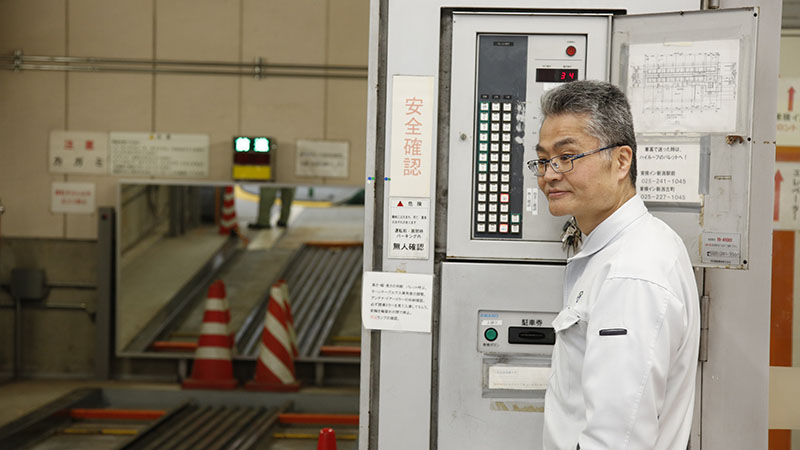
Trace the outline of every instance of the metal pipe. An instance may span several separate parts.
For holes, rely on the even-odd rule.
[[[181,60],[159,59],[127,58],[51,56],[41,55],[25,55],[18,49],[13,55],[0,56],[0,60],[7,60],[23,64],[27,61],[36,62],[95,64],[123,64],[156,66],[161,65],[204,66],[241,68],[250,68],[259,67],[263,69],[275,68],[299,70],[327,70],[368,71],[368,66],[345,65],[301,64],[263,63],[260,57],[257,62],[249,63],[214,61]]]
[[[238,70],[201,70],[179,69],[161,69],[154,67],[147,68],[131,67],[114,67],[63,65],[29,64],[0,64],[0,69],[16,71],[26,70],[97,73],[107,72],[112,73],[133,73],[166,74],[184,75],[241,76],[276,77],[307,78],[346,79],[367,79],[367,74],[339,74],[268,71],[250,72]]]

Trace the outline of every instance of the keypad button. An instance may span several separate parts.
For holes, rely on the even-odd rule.
[[[500,131],[500,124],[498,123],[492,123],[491,126],[491,131],[495,132]],[[480,124],[483,125],[485,124]]]
[[[490,203],[494,203],[498,201],[498,194],[489,194],[489,201]],[[502,194],[505,195],[507,194]]]
[[[489,232],[491,233],[495,233],[497,230],[497,225],[495,224],[489,224],[488,229]]]
[[[489,214],[488,217],[488,221],[491,222],[497,222],[497,214]]]
[[[511,103],[507,102],[505,103],[503,103],[503,111],[510,112],[511,110]]]
[[[479,161],[482,162],[487,162],[488,158],[488,154],[486,153],[479,153]]]
[[[502,223],[500,224],[499,225],[499,232],[502,233],[508,233],[508,224],[506,223]]]
[[[481,182],[486,182],[487,180],[487,174],[485,173],[479,173],[478,176],[478,181]]]
[[[478,191],[481,192],[486,192],[487,187],[486,183],[479,183],[478,186]]]
[[[488,141],[488,133],[479,133],[479,141],[484,141],[482,142]]]
[[[498,170],[498,164],[490,164],[490,171],[493,172],[497,172]],[[507,166],[507,164],[502,165],[505,166]]]
[[[490,192],[497,192],[498,190],[498,185],[493,183],[489,185],[489,188]]]
[[[508,223],[506,222],[510,221],[508,219],[508,214],[500,214],[500,222]]]
[[[477,225],[477,232],[485,232],[486,228],[485,224],[480,223],[478,224]]]
[[[502,164],[502,171],[505,172],[509,172],[510,170],[510,164]],[[496,168],[493,170],[496,171]],[[494,164],[493,165],[494,167]]]
[[[481,102],[480,105],[480,110],[483,111],[489,111],[490,107],[489,103],[487,102]]]
[[[501,174],[501,182],[508,183],[510,179],[510,175],[508,174]],[[493,180],[491,181],[495,181],[497,180]]]
[[[511,144],[509,143],[503,143],[502,146],[502,151],[505,152],[510,152],[511,148]]]
[[[510,142],[511,138],[511,134],[509,133],[504,133],[503,132],[502,137],[503,142]],[[493,135],[494,137],[494,134]]]
[[[492,153],[491,156],[491,162],[498,162],[499,160],[499,154],[497,153]]]
[[[478,164],[478,171],[481,172],[486,172],[487,170],[487,164],[485,163],[482,163]]]
[[[511,130],[511,124],[509,123],[503,123],[502,127],[502,131],[506,132],[510,132]]]
[[[502,154],[502,161],[505,162],[510,162],[511,156],[511,155],[507,153],[503,153],[505,154]]]
[[[498,206],[496,203],[489,203],[489,212],[497,212]],[[502,204],[501,206],[503,206]],[[505,206],[507,206],[506,204]]]
[[[484,203],[478,203],[477,208],[478,211],[481,212],[485,212],[486,210],[486,204]]]
[[[500,134],[498,133],[491,133],[491,140],[492,142],[496,142],[499,141]]]
[[[503,113],[503,121],[508,122],[512,121],[511,120],[511,113]],[[485,119],[480,119],[483,120]]]
[[[520,217],[519,214],[512,214],[511,217],[511,222],[512,224],[521,222],[520,221]]]
[[[500,111],[501,109],[501,104],[499,103],[492,103],[491,108],[492,111]]]
[[[501,184],[501,192],[509,192],[509,184]]]
[[[501,144],[495,143],[491,143],[490,146],[491,151],[494,152],[498,152],[500,145]]]
[[[489,174],[489,181],[493,182],[497,182],[498,180],[498,174],[494,173],[490,173],[492,174]]]
[[[479,131],[488,131],[489,127],[489,124],[487,123],[480,123],[479,126]]]
[[[484,151],[482,152],[488,151],[488,143],[482,142],[483,143],[479,143],[479,151]]]
[[[481,112],[480,115],[480,121],[488,121],[489,119],[489,113],[485,112]]]
[[[486,194],[484,193],[479,193],[478,196],[478,201],[481,202],[485,202],[487,198]]]
[[[480,213],[478,215],[477,213],[477,218],[478,222],[485,222],[486,220],[486,214]]]
[[[519,225],[511,225],[511,232],[514,233],[519,233]]]
[[[500,113],[492,113],[491,115],[491,119],[493,122],[497,122],[500,121]]]
[[[506,203],[500,205],[500,212],[507,213],[509,210],[509,205]]]
[[[509,201],[509,194],[505,193],[501,193],[500,196],[500,202],[503,203],[508,203]],[[490,196],[493,195],[497,195],[495,194],[490,194]]]

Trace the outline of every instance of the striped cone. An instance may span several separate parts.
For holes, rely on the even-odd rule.
[[[287,320],[285,312],[271,293],[268,305],[262,338],[259,348],[259,354],[254,378],[245,385],[246,389],[252,390],[275,391],[297,391],[301,385],[296,379],[293,353],[287,328]],[[281,291],[274,285],[271,292]]]
[[[232,335],[229,330],[230,314],[226,297],[224,284],[221,280],[217,280],[209,287],[200,335],[194,361],[191,377],[182,383],[183,389],[234,389],[238,383],[233,376],[233,370],[231,357]]]
[[[219,229],[219,234],[226,235],[238,230],[236,219],[234,190],[232,186],[225,186],[224,190],[223,199],[222,215],[221,217]]]
[[[321,428],[318,440],[317,450],[337,450],[335,431],[331,428]]]
[[[289,336],[294,358],[298,358],[299,354],[297,343],[297,335],[295,330],[293,318],[291,310],[291,305],[289,296],[288,285],[285,280],[280,279],[276,284],[279,289],[278,296],[275,292],[271,291],[271,295],[276,296],[276,299],[283,309],[287,319],[287,329]]]

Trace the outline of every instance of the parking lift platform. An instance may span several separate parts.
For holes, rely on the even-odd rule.
[[[42,450],[79,449],[94,450],[195,449],[252,449],[287,450],[316,448],[320,428],[333,428],[336,433],[338,450],[357,449],[358,411],[358,393],[331,393],[318,391],[294,393],[256,393],[248,391],[186,391],[127,389],[78,389],[0,428],[0,449],[37,449]]]

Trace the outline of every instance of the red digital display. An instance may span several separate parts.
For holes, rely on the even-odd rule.
[[[563,69],[541,68],[536,68],[536,82],[568,82],[578,80],[578,69]]]

